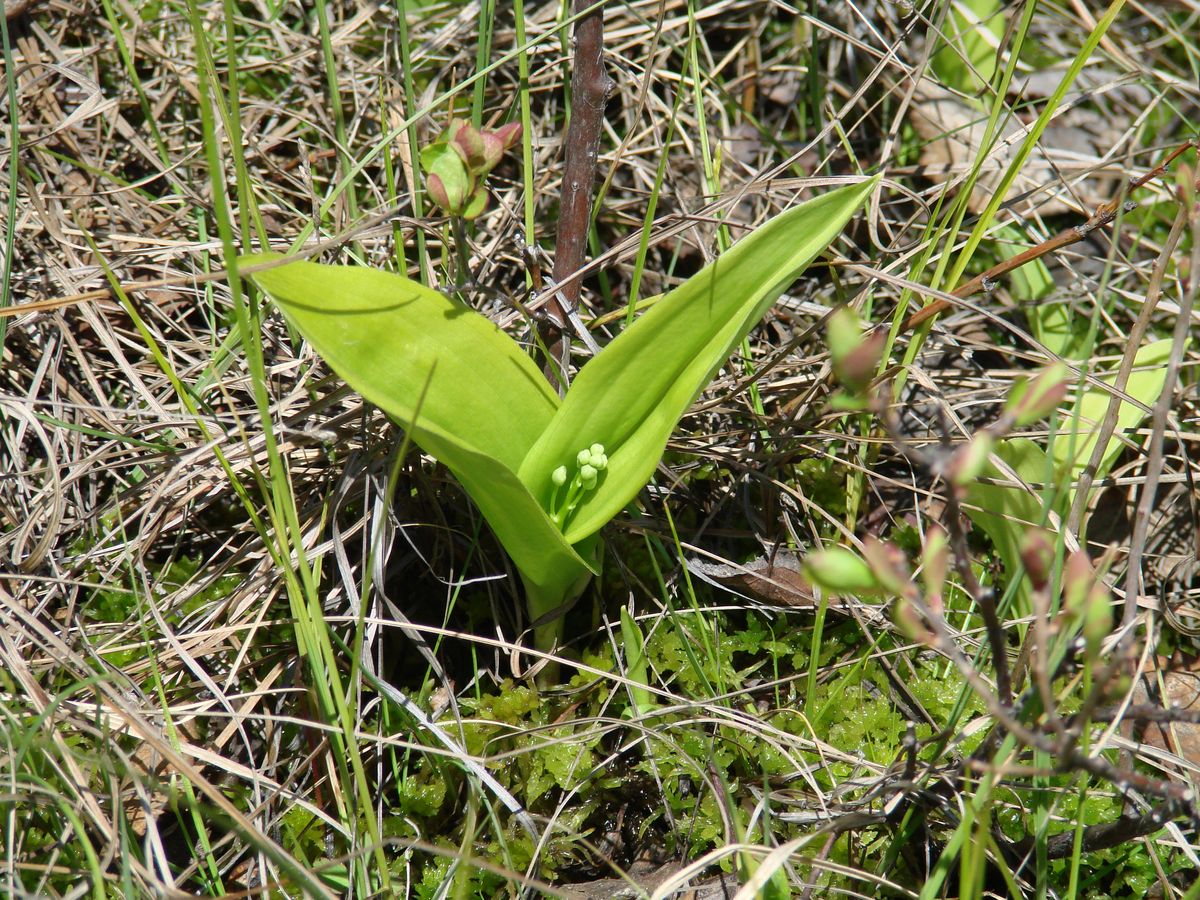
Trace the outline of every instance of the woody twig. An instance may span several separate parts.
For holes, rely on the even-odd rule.
[[[574,12],[582,15],[574,26],[575,48],[572,77],[572,110],[564,145],[564,169],[553,275],[557,288],[547,308],[555,333],[547,336],[552,358],[547,361],[546,374],[555,383],[566,383],[559,377],[565,374],[570,319],[578,300],[581,285],[576,275],[583,263],[591,221],[591,207],[604,109],[613,83],[605,72],[603,58],[603,4],[587,0],[575,0]]]

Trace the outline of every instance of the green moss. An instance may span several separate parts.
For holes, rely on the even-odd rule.
[[[448,790],[445,778],[430,765],[421,764],[414,773],[410,773],[400,781],[397,790],[397,801],[400,808],[405,814],[424,817],[432,817],[438,814],[444,805]]]

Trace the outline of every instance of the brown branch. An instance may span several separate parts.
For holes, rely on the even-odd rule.
[[[1001,705],[1006,708],[1012,704],[1012,685],[1004,627],[997,610],[991,588],[981,585],[971,567],[966,532],[963,527],[962,495],[965,490],[948,478],[945,495],[946,513],[942,524],[950,538],[955,568],[963,582],[963,587],[976,604],[984,621],[996,676],[998,698]],[[919,450],[903,434],[896,414],[887,404],[884,391],[878,391],[875,396],[872,410],[880,420],[894,445],[913,462],[924,467],[935,476],[946,475],[947,460]],[[1003,418],[992,426],[994,434],[1001,437],[1010,426],[1011,417]],[[948,432],[944,442],[949,443]]]
[[[1099,206],[1095,213],[1083,224],[1065,230],[1041,243],[997,264],[952,291],[953,296],[963,299],[981,291],[990,291],[1003,275],[1041,257],[1083,240],[1092,232],[1111,223],[1123,206],[1118,197]],[[900,327],[902,332],[910,331],[950,308],[951,302],[944,299],[938,299],[909,316]],[[1161,163],[1148,173],[1132,180],[1129,186],[1130,191],[1138,189],[1150,181],[1164,174],[1168,165],[1184,152],[1195,145],[1195,141],[1189,140],[1178,147]]]
[[[1172,707],[1168,708],[1147,704],[1136,704],[1126,707],[1102,707],[1091,712],[1090,720],[1094,722],[1111,722],[1119,720],[1137,722],[1170,723],[1200,725],[1200,709]]]
[[[1161,830],[1167,822],[1184,813],[1190,813],[1187,804],[1169,800],[1138,816],[1125,816],[1113,822],[1086,826],[1081,833],[1081,852],[1088,853],[1114,847]],[[1075,831],[1068,831],[1049,837],[1046,842],[1046,855],[1048,859],[1060,859],[1068,857],[1074,852]],[[1033,853],[1034,843],[1033,837],[1026,837],[1010,845],[1009,849],[1014,850],[1022,857],[1028,858]]]
[[[570,314],[578,303],[580,285],[577,273],[583,265],[591,219],[591,207],[604,109],[613,84],[605,72],[603,60],[603,4],[588,0],[574,0],[574,14],[583,16],[575,24],[572,82],[572,110],[564,145],[564,167],[553,276],[557,289],[546,309],[556,332],[546,342],[552,353],[546,371],[553,382],[565,370]]]
[[[10,21],[22,15],[36,5],[37,0],[4,0],[4,11],[6,20]]]

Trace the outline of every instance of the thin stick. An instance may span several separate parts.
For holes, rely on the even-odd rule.
[[[574,11],[578,15],[592,8],[576,22],[574,33],[575,48],[572,77],[572,112],[564,144],[564,168],[553,277],[559,289],[550,297],[547,310],[557,332],[547,343],[551,350],[551,358],[547,364],[547,375],[554,382],[564,370],[569,342],[567,336],[570,318],[579,298],[580,282],[577,274],[583,265],[591,219],[591,207],[604,109],[613,84],[605,71],[603,61],[603,5],[592,0],[575,0]]]
[[[1092,232],[1111,223],[1121,208],[1132,209],[1131,200],[1122,204],[1118,197],[1098,206],[1095,213],[1083,224],[1067,229],[1037,245],[1001,262],[950,292],[955,298],[963,299],[981,291],[991,290],[1000,277],[1034,260],[1083,240]],[[909,316],[900,327],[902,332],[910,331],[950,308],[953,303],[944,299],[938,299]],[[1129,191],[1136,190],[1155,178],[1165,174],[1167,166],[1196,143],[1189,139],[1177,148],[1161,163],[1149,172],[1130,181]]]
[[[1125,605],[1122,620],[1122,626],[1128,626],[1137,615],[1137,601],[1142,589],[1141,560],[1149,529],[1151,516],[1156,507],[1157,493],[1162,470],[1167,419],[1173,408],[1175,389],[1185,347],[1191,327],[1191,318],[1197,291],[1197,280],[1194,274],[1181,300],[1172,337],[1172,350],[1167,364],[1163,387],[1152,412],[1152,427],[1146,466],[1146,479],[1136,511],[1127,568]],[[1192,231],[1193,243],[1189,271],[1197,274],[1200,258],[1200,203],[1193,201],[1189,210],[1186,196],[1180,213],[1188,222]],[[1196,178],[1196,189],[1200,191],[1200,178]]]

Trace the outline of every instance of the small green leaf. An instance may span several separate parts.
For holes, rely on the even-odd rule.
[[[644,715],[653,711],[654,707],[653,697],[646,688],[649,683],[648,668],[644,638],[640,629],[628,610],[623,605],[620,610],[620,625],[626,660],[626,674],[631,682],[630,693],[633,703],[632,712],[638,715]]]
[[[678,421],[736,346],[776,299],[834,239],[875,188],[877,177],[824,194],[780,215],[738,242],[734,247],[655,304],[580,371],[554,419],[520,467],[518,474],[544,506],[549,507],[553,487],[551,476],[556,468],[570,462],[581,445],[598,441],[607,449],[608,469],[595,491],[584,497],[565,531],[570,544],[595,533],[625,506],[649,480]]]
[[[483,213],[487,207],[488,195],[485,187],[481,184],[478,184],[474,191],[465,201],[459,214],[464,219],[469,221],[473,220]]]

